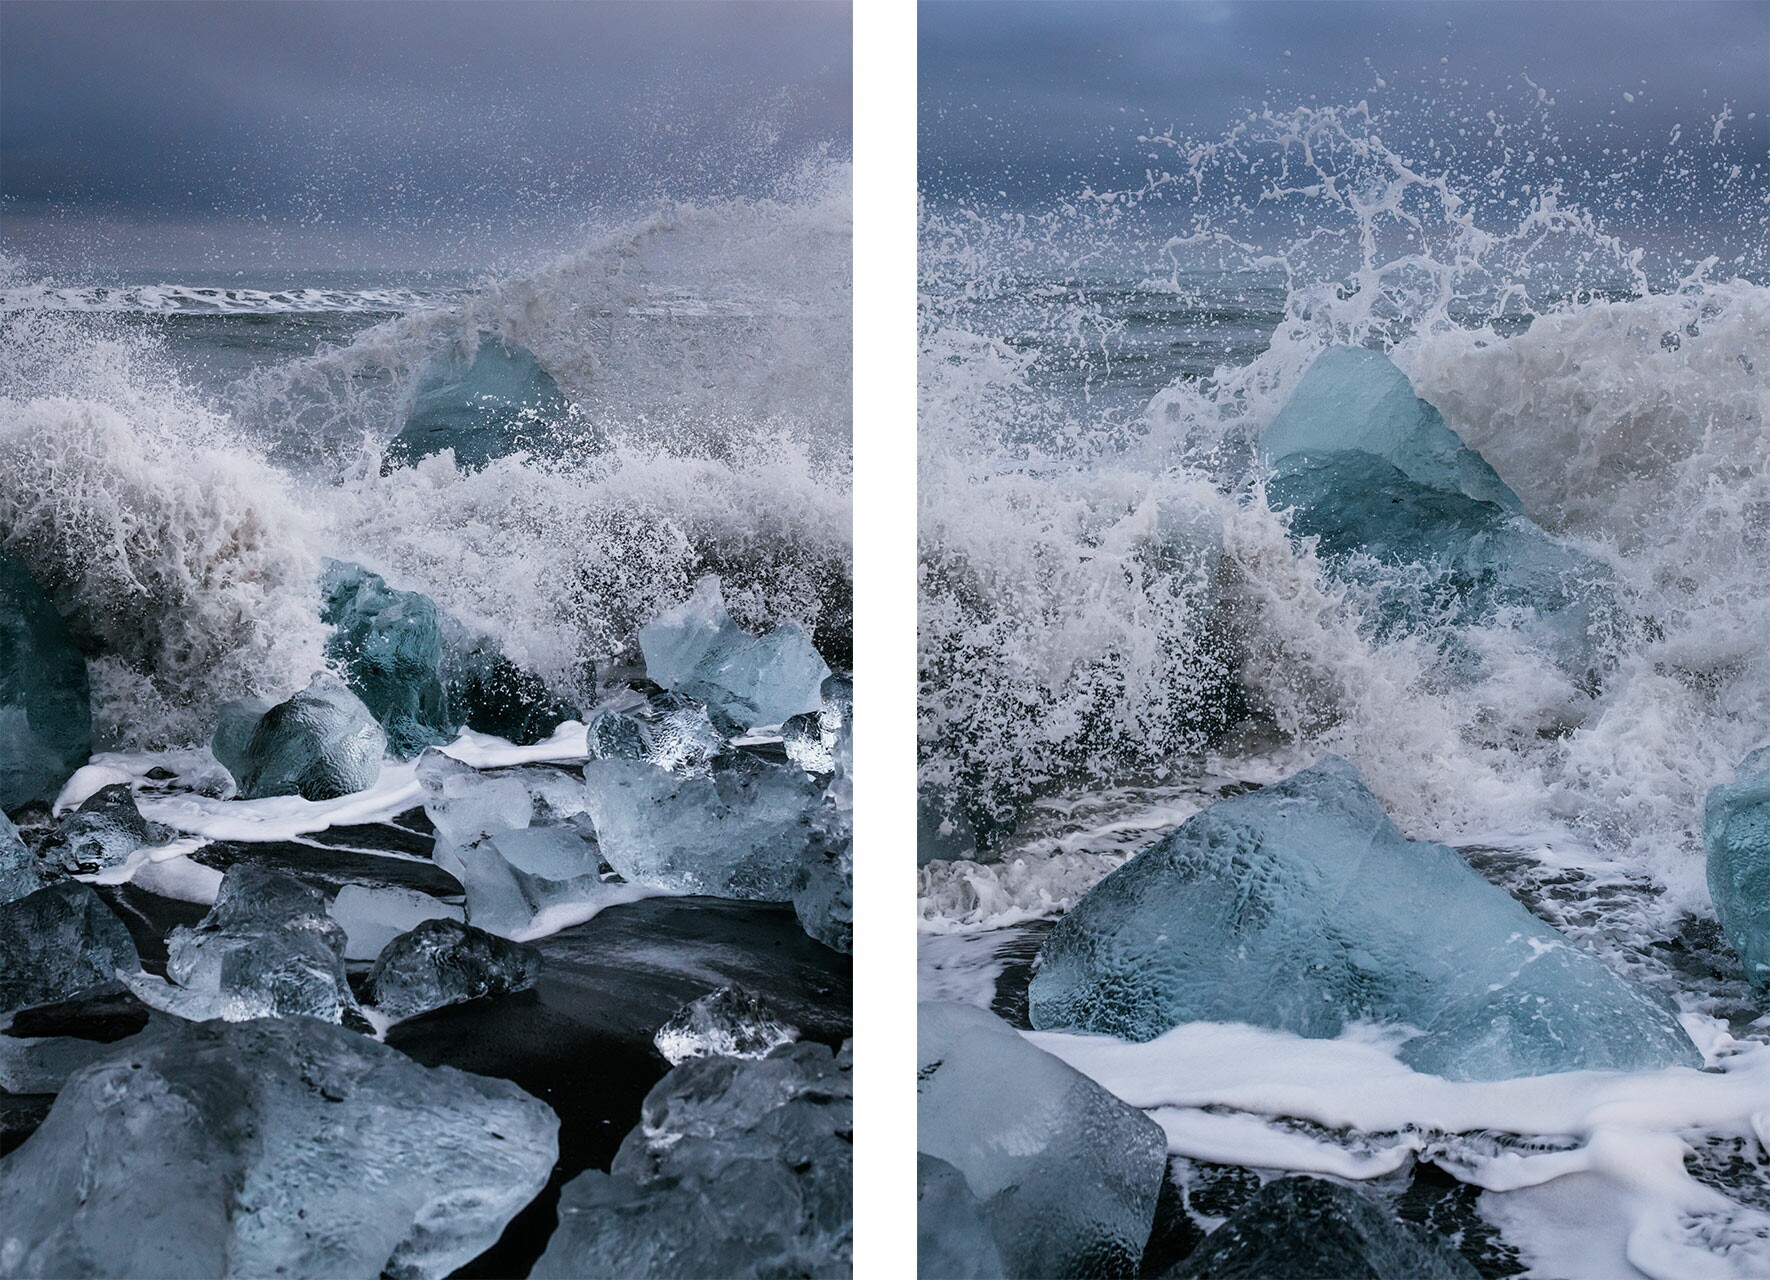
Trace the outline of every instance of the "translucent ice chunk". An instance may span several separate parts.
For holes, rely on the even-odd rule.
[[[918,1016],[918,1144],[921,1150],[956,1167],[979,1202],[1009,1276],[1135,1275],[1151,1228],[1166,1165],[1167,1143],[1160,1126],[1066,1064],[1032,1046],[1002,1020],[982,1009],[960,1004],[923,1003]]]
[[[167,1276],[402,1277],[439,1280],[484,1251],[545,1184],[557,1156],[557,1119],[546,1106],[507,1082],[419,1064],[367,1037],[306,1018],[263,1022],[179,1024],[153,1042],[118,1045],[118,1053],[73,1075],[40,1128],[0,1166],[0,1253],[10,1276]]]
[[[585,764],[586,797],[604,859],[628,881],[680,892],[772,901],[790,901],[801,859],[812,834],[812,811],[821,798],[819,788],[797,766],[773,764],[740,752],[706,777],[682,776],[644,762],[593,759]]]
[[[1519,499],[1478,453],[1466,447],[1435,407],[1416,397],[1411,383],[1385,354],[1361,347],[1337,346],[1324,350],[1311,365],[1291,397],[1260,438],[1260,450],[1271,461],[1294,455],[1320,457],[1354,451],[1380,458],[1418,484],[1451,492],[1516,513],[1524,510]]]
[[[215,1014],[231,1021],[305,1014],[338,1023],[357,1007],[343,965],[346,931],[328,914],[325,896],[292,877],[259,864],[241,862],[225,873],[214,907],[194,928],[176,927],[168,937],[167,977],[188,991],[212,997]]]
[[[130,932],[93,889],[82,882],[62,881],[0,905],[0,1013],[57,1001],[117,982],[119,975],[134,975],[141,966]]]
[[[1722,929],[1744,963],[1748,978],[1759,988],[1770,989],[1770,748],[1760,748],[1740,763],[1733,783],[1715,787],[1706,797],[1704,829],[1708,883]]]
[[[831,672],[801,628],[788,623],[759,638],[743,632],[726,613],[717,576],[700,578],[689,600],[640,629],[638,636],[649,678],[664,687],[697,698],[745,727],[781,723],[795,715],[821,709],[821,684]]]
[[[1220,801],[1102,880],[1047,936],[1030,989],[1031,1019],[1039,1029],[1074,1028],[1142,1041],[1189,1021],[1244,1022],[1313,1037],[1335,1037],[1354,1020],[1403,1024],[1419,1031],[1401,1047],[1399,1057],[1417,1070],[1455,1079],[1489,1080],[1584,1069],[1643,1070],[1703,1063],[1668,1004],[1617,975],[1479,876],[1448,847],[1408,840],[1394,827],[1350,764],[1333,756],[1279,784]]]
[[[452,716],[478,732],[491,734],[520,745],[537,742],[549,737],[561,723],[578,715],[576,707],[554,695],[540,676],[512,662],[493,638],[472,632],[456,619],[444,614],[441,621],[443,644],[442,676],[447,692]]]
[[[394,938],[431,919],[463,919],[463,909],[418,891],[391,886],[348,884],[340,888],[329,907],[330,916],[345,930],[346,940],[343,955],[348,960],[374,960]]]
[[[138,848],[157,841],[166,833],[155,831],[140,813],[128,783],[115,783],[101,788],[60,820],[53,842],[69,871],[87,872],[121,864]]]
[[[830,675],[822,684],[822,707],[817,713],[805,713],[792,717],[782,725],[783,740],[788,757],[810,773],[828,774],[835,770],[838,741],[852,720],[853,696],[852,682],[846,676]]]
[[[754,993],[738,985],[726,985],[681,1007],[656,1033],[653,1040],[660,1053],[674,1066],[692,1057],[719,1056],[762,1058],[778,1046],[798,1040],[799,1030],[784,1021]]]
[[[88,760],[91,748],[91,719],[86,663],[52,604],[21,564],[0,556],[0,809],[13,810],[33,801],[52,801],[65,781]]]
[[[532,989],[538,979],[542,957],[533,949],[453,920],[432,919],[393,940],[378,956],[368,978],[371,1002],[382,1012],[402,1019],[430,1010],[483,997]]]
[[[734,735],[742,730],[727,720],[724,729],[714,723],[713,714],[705,705],[681,695],[665,692],[633,710],[602,710],[595,715],[588,727],[590,757],[601,759],[644,760],[673,773],[707,775],[713,760],[729,750],[728,731]]]
[[[982,1207],[956,1167],[924,1152],[917,1155],[918,1201],[917,1275],[925,1280],[1004,1280],[1006,1274],[993,1235],[982,1215]]]
[[[852,1092],[847,1054],[833,1056],[826,1046],[801,1043],[780,1048],[764,1059],[697,1057],[675,1068],[646,1096],[640,1125],[628,1134],[607,1174],[592,1170],[573,1179],[561,1192],[558,1227],[530,1276],[541,1278],[716,1276],[732,1280],[777,1276],[847,1277],[852,1269]]]
[[[243,725],[252,703],[230,703],[222,709],[222,722],[212,743],[215,755],[236,781],[242,799],[295,794],[314,801],[340,797],[368,789],[378,778],[387,743],[385,732],[366,707],[337,677],[327,672],[316,675],[307,688],[264,712],[247,734]]]
[[[420,370],[408,420],[387,448],[386,461],[390,467],[406,466],[428,455],[452,449],[457,466],[480,469],[491,460],[519,450],[537,448],[546,441],[550,429],[570,415],[570,407],[554,380],[523,347],[504,344],[496,335],[481,334],[471,356],[435,360]]]
[[[61,878],[61,869],[37,857],[24,841],[17,828],[0,810],[0,903],[15,901]]]
[[[389,749],[400,758],[411,758],[426,747],[454,739],[462,724],[452,713],[442,679],[443,643],[438,611],[431,599],[421,593],[392,590],[383,579],[357,565],[330,559],[321,577],[322,620],[336,629],[327,646],[327,658],[343,670],[348,685],[387,732]]]
[[[1367,1277],[1371,1280],[1478,1280],[1479,1273],[1441,1238],[1399,1220],[1372,1198],[1342,1185],[1308,1177],[1286,1177],[1267,1184],[1168,1274],[1188,1280],[1233,1280],[1240,1277],[1316,1276]]]

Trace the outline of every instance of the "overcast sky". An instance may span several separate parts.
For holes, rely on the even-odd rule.
[[[1140,131],[1170,128],[1214,138],[1251,108],[1368,102],[1390,116],[1384,140],[1406,144],[1409,130],[1442,140],[1448,126],[1481,120],[1489,109],[1540,129],[1539,115],[1574,164],[1559,171],[1577,189],[1580,163],[1610,173],[1603,149],[1666,151],[1675,128],[1692,163],[1657,199],[1683,202],[1691,218],[1715,212],[1704,192],[1737,162],[1762,191],[1770,143],[1770,0],[1607,0],[1548,3],[1308,0],[1255,3],[999,3],[994,0],[931,0],[920,7],[921,167],[924,190],[939,197],[965,191],[1031,208],[1087,186],[1135,186],[1150,161],[1150,148],[1134,145]],[[1715,118],[1731,106],[1718,146],[1710,144]]]
[[[761,192],[823,145],[847,155],[852,131],[849,6],[815,0],[646,3],[352,0],[114,3],[8,0],[0,8],[0,239],[6,253],[50,261],[483,266],[502,240],[524,252],[599,208],[651,205],[662,198]]]

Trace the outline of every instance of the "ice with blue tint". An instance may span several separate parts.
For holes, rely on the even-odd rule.
[[[90,695],[85,660],[50,601],[25,569],[12,560],[0,556],[0,809],[12,811],[32,801],[52,801],[68,778],[87,762],[91,749]]]
[[[324,671],[314,677],[307,688],[251,719],[257,704],[251,700],[224,705],[212,746],[214,754],[234,779],[243,800],[296,794],[314,802],[364,791],[377,781],[387,745],[386,733],[360,699],[336,676]]]
[[[853,1274],[853,1113],[850,1053],[803,1042],[779,1047],[764,1058],[695,1057],[674,1068],[646,1096],[639,1125],[629,1132],[606,1173],[593,1169],[566,1183],[559,1200],[557,1228],[530,1276],[543,1278],[712,1277],[741,1280],[791,1276],[835,1279]]]
[[[1416,1070],[1458,1080],[1493,1080],[1577,1070],[1643,1070],[1703,1064],[1668,1002],[1618,975],[1485,880],[1446,846],[1408,840],[1396,829],[1349,762],[1332,756],[1281,783],[1218,802],[1100,881],[1054,928],[1044,943],[1028,996],[1036,1028],[1086,1030],[1144,1042],[1186,1021],[1239,1022],[1331,1039],[1353,1022],[1387,1023],[1413,1030],[1398,1056]]]
[[[402,1019],[451,1004],[532,989],[538,980],[542,957],[534,949],[451,919],[431,919],[395,939],[378,955],[368,977],[369,1000],[383,1013]]]
[[[163,841],[170,833],[150,825],[140,813],[129,784],[115,783],[101,788],[59,821],[52,843],[69,871],[88,872],[120,864],[143,845]]]
[[[703,775],[682,775],[643,761],[615,759],[589,760],[584,767],[585,795],[604,859],[628,881],[677,892],[782,902],[792,899],[802,857],[812,839],[814,809],[821,803],[822,789],[798,766],[772,762],[738,751]]]
[[[417,768],[426,811],[437,830],[433,859],[461,883],[466,893],[467,921],[476,927],[507,938],[526,935],[544,910],[570,906],[591,910],[633,897],[631,888],[605,878],[603,856],[582,812],[580,785],[550,769],[483,773],[433,750],[420,757]]]
[[[789,758],[810,773],[829,774],[836,769],[837,742],[852,721],[853,707],[853,686],[850,677],[833,674],[825,679],[821,687],[822,704],[819,711],[802,713],[785,721],[782,726],[783,743]]]
[[[0,810],[0,903],[10,902],[35,892],[62,877],[62,869],[38,857],[26,843],[10,819]]]
[[[1168,1156],[1166,1138],[1157,1123],[1058,1059],[1031,1045],[1005,1022],[985,1010],[959,1003],[922,1003],[918,1015],[918,1149],[955,1167],[979,1203],[1007,1275],[1051,1277],[1135,1275],[1151,1229]]]
[[[1770,989],[1770,747],[1761,748],[1746,756],[1737,769],[1734,782],[1715,787],[1706,797],[1704,829],[1708,882],[1718,918],[1727,937],[1742,960],[1749,979],[1759,988]]]
[[[853,799],[852,794],[853,738],[852,704],[850,700],[834,730],[830,750],[830,779],[821,802],[811,815],[811,837],[802,856],[794,882],[793,901],[796,915],[807,935],[843,953],[852,951],[853,913]]]
[[[593,716],[588,726],[589,755],[596,759],[644,760],[671,772],[704,776],[710,772],[713,759],[729,751],[729,738],[742,732],[738,726],[721,716],[716,724],[712,710],[692,698],[667,691],[652,697],[643,705],[628,710],[604,709]]]
[[[558,1120],[548,1107],[512,1084],[445,1067],[428,1068],[362,1034],[306,1018],[238,1023],[175,1024],[151,1039],[128,1041],[69,1079],[41,1127],[0,1165],[0,1269],[19,1277],[271,1276],[297,1280],[387,1276],[411,1280],[440,1280],[481,1254],[546,1183],[558,1154]]]
[[[697,581],[690,599],[640,629],[638,637],[649,678],[663,687],[695,698],[746,728],[783,723],[795,715],[822,710],[821,687],[830,671],[805,632],[795,624],[784,624],[759,638],[742,631],[725,610],[718,577],[709,575]]]
[[[982,1214],[982,1205],[972,1193],[962,1174],[948,1162],[922,1152],[917,1159],[917,1275],[924,1280],[1005,1280],[1006,1273],[993,1235]]]
[[[346,940],[343,955],[348,960],[374,960],[393,939],[430,919],[464,919],[464,909],[417,890],[387,885],[346,884],[339,889],[329,906],[329,914],[345,930]]]
[[[419,371],[412,404],[403,427],[390,443],[385,456],[388,466],[400,467],[445,450],[452,450],[458,467],[480,469],[494,459],[520,450],[533,451],[545,444],[550,431],[572,412],[553,377],[524,348],[501,341],[496,335],[481,334],[472,356],[433,360]]]
[[[304,1014],[338,1023],[357,1008],[344,968],[345,930],[330,916],[324,894],[289,875],[258,863],[239,863],[227,871],[211,911],[194,927],[177,927],[168,935],[167,975],[175,984],[209,999],[216,1015],[231,1021]]]
[[[1319,458],[1355,451],[1381,459],[1417,485],[1456,493],[1514,514],[1524,510],[1521,501],[1478,453],[1466,447],[1435,407],[1417,397],[1407,377],[1385,354],[1361,347],[1335,346],[1324,350],[1311,365],[1288,401],[1261,436],[1259,449],[1270,462],[1300,455]]]
[[[1464,447],[1434,408],[1415,397],[1406,378],[1384,355],[1359,348],[1337,347],[1322,353],[1259,444],[1272,469],[1266,497],[1273,509],[1290,509],[1292,535],[1317,539],[1316,550],[1336,576],[1360,587],[1373,605],[1368,618],[1380,637],[1413,632],[1423,625],[1464,627],[1505,622],[1526,634],[1577,678],[1593,679],[1602,662],[1594,648],[1618,621],[1615,579],[1601,561],[1552,537],[1521,514],[1519,501],[1478,454]]]
[[[661,1055],[674,1066],[694,1057],[721,1056],[744,1058],[763,1058],[779,1046],[799,1040],[799,1032],[751,990],[732,983],[685,1004],[658,1029],[652,1040]]]
[[[335,629],[327,645],[327,658],[344,672],[347,683],[387,732],[389,749],[400,758],[411,758],[426,747],[454,739],[461,724],[452,714],[442,678],[443,640],[438,611],[433,601],[423,594],[391,589],[384,579],[355,564],[328,560],[321,578],[322,620]]]
[[[539,675],[512,662],[494,638],[475,632],[445,613],[440,621],[443,647],[442,674],[452,716],[478,732],[491,734],[521,745],[537,742],[549,737],[560,724],[579,715],[576,707],[556,696]]]
[[[0,1013],[53,1002],[117,982],[119,975],[133,975],[141,968],[136,946],[125,925],[91,887],[76,880],[63,880],[0,905]]]

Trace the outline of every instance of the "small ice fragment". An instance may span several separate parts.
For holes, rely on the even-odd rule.
[[[380,1012],[404,1019],[430,1010],[483,997],[514,993],[532,988],[538,980],[541,958],[536,950],[451,919],[432,919],[392,940],[377,958],[368,978],[369,998]]]
[[[655,1033],[654,1042],[660,1053],[674,1066],[694,1057],[721,1056],[762,1059],[778,1046],[798,1040],[799,1030],[779,1018],[756,994],[736,984],[724,986],[683,1006]]]
[[[1718,920],[1745,967],[1747,977],[1759,988],[1770,989],[1770,746],[1748,754],[1737,769],[1734,782],[1715,787],[1708,794],[1705,806],[1704,837],[1707,859],[1707,877]]]
[[[0,809],[15,810],[33,801],[51,802],[71,775],[87,762],[91,749],[91,722],[88,679],[85,661],[56,610],[22,565],[0,556]]]
[[[265,711],[246,734],[245,725],[252,703],[227,704],[213,742],[214,753],[236,781],[241,798],[251,799],[294,794],[315,802],[365,791],[377,781],[387,744],[386,734],[367,708],[334,674],[322,672],[302,691]]]
[[[981,1204],[1007,1274],[1015,1276],[1135,1275],[1149,1234],[1167,1161],[1167,1139],[1154,1121],[1058,1059],[1036,1048],[995,1015],[968,1005],[923,1002],[918,1011],[918,1142],[920,1150],[955,1166]]]
[[[52,841],[68,871],[89,872],[121,864],[137,849],[147,844],[161,842],[167,833],[155,830],[140,813],[129,784],[116,783],[103,787],[85,800],[77,810],[62,817]]]
[[[126,926],[92,888],[76,880],[62,881],[0,905],[0,1013],[67,999],[116,982],[120,975],[132,975],[141,969],[138,953]]]

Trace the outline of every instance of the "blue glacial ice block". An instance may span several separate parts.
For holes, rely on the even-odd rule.
[[[586,802],[604,858],[625,880],[670,891],[785,903],[793,898],[801,863],[812,840],[822,789],[796,765],[775,764],[745,753],[735,753],[702,776],[685,776],[643,761],[617,759],[589,760],[584,767]]]
[[[52,801],[72,773],[87,762],[91,748],[90,700],[86,663],[52,604],[23,567],[10,559],[0,558],[0,809],[13,810],[33,801]]]
[[[315,676],[306,689],[254,716],[261,703],[251,699],[224,705],[211,749],[234,779],[241,799],[297,795],[316,802],[364,791],[377,781],[387,744],[386,733],[360,699],[337,677],[325,671]]]
[[[42,1126],[0,1166],[0,1243],[8,1276],[30,1277],[277,1276],[291,1280],[394,1276],[409,1280],[440,1280],[483,1252],[546,1183],[558,1155],[558,1119],[546,1105],[506,1081],[421,1065],[365,1035],[311,1019],[174,1024],[151,1040],[135,1039],[69,1078]]]
[[[1432,489],[1458,493],[1474,501],[1495,505],[1510,513],[1522,513],[1522,503],[1479,454],[1466,447],[1435,407],[1417,397],[1409,380],[1385,354],[1361,347],[1337,346],[1324,350],[1310,366],[1292,396],[1260,438],[1260,451],[1270,462],[1298,454],[1317,458],[1354,451],[1380,458],[1414,482]]]
[[[1044,944],[1030,992],[1031,1021],[1041,1029],[1083,1029],[1145,1042],[1186,1021],[1240,1022],[1329,1039],[1356,1020],[1405,1025],[1419,1031],[1398,1053],[1414,1069],[1456,1080],[1492,1080],[1576,1070],[1643,1070],[1703,1064],[1669,1005],[1617,975],[1479,876],[1446,846],[1408,840],[1394,827],[1351,765],[1332,755],[1284,782],[1212,805],[1107,877],[1056,925]]]
[[[922,1003],[918,1015],[918,1149],[957,1168],[980,1203],[1007,1275],[1049,1277],[1136,1275],[1153,1221],[1167,1156],[1166,1138],[1157,1123],[1058,1059],[1032,1046],[1006,1023],[983,1009],[953,1003]]]
[[[1704,829],[1708,883],[1722,929],[1744,963],[1748,978],[1759,988],[1770,989],[1770,746],[1753,751],[1739,764],[1734,782],[1713,788],[1706,797]]]
[[[690,599],[640,629],[638,636],[649,678],[661,686],[693,697],[745,728],[782,723],[799,714],[823,710],[822,684],[831,672],[802,628],[787,623],[760,637],[750,635],[737,626],[725,609],[717,576],[699,578]]]
[[[321,577],[322,621],[336,629],[327,645],[327,658],[343,672],[347,683],[387,732],[389,749],[400,759],[409,759],[427,747],[454,740],[462,723],[452,712],[442,678],[443,639],[438,610],[430,598],[419,593],[394,590],[380,577],[353,563],[328,560]]]
[[[387,467],[403,467],[444,450],[452,450],[458,467],[480,469],[497,457],[546,445],[551,432],[573,412],[554,380],[525,348],[506,344],[494,335],[481,335],[471,358],[435,359],[419,371],[412,407],[401,430],[390,443],[386,453]]]

